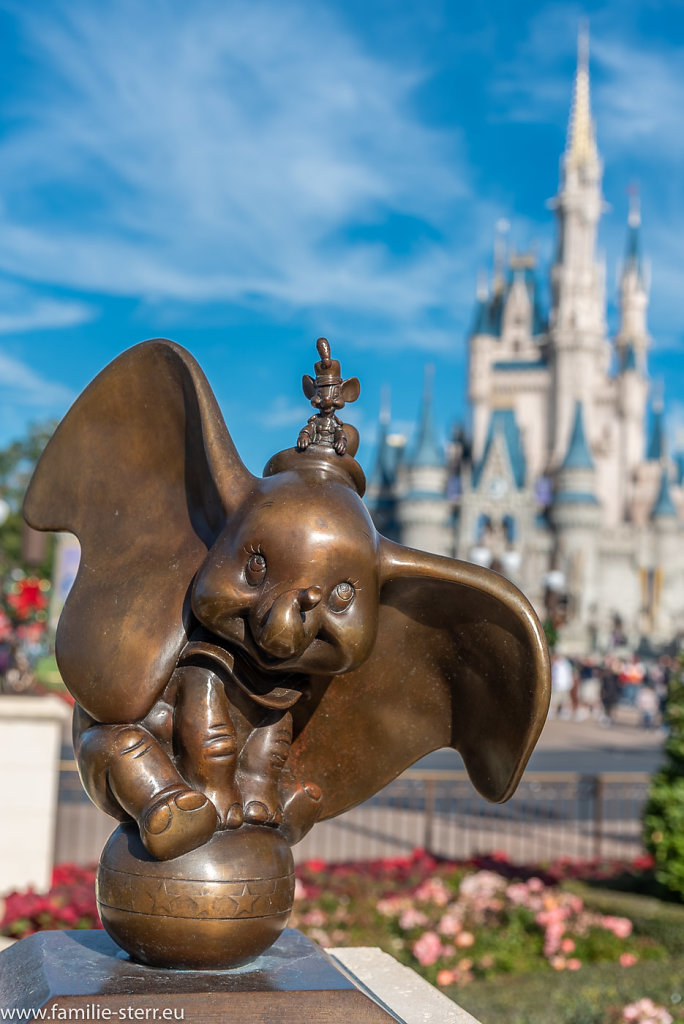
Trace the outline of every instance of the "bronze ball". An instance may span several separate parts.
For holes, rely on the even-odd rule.
[[[249,825],[216,833],[208,843],[184,855],[165,861],[154,860],[142,845],[136,826],[129,824],[118,827],[108,841],[101,855],[96,884],[97,905],[106,932],[135,960],[155,967],[218,970],[239,966],[264,952],[276,941],[288,921],[294,897],[294,866],[290,847],[276,828]]]

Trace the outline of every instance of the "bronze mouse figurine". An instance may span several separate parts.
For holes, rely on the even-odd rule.
[[[25,518],[35,529],[71,531],[82,544],[81,566],[59,623],[55,648],[61,673],[75,700],[74,741],[84,786],[95,803],[124,822],[104,852],[97,889],[104,925],[136,958],[164,966],[227,967],[252,958],[274,941],[287,919],[293,881],[290,849],[318,819],[332,817],[370,797],[421,756],[444,745],[459,749],[475,787],[490,801],[512,796],[545,720],[549,696],[548,652],[538,618],[524,596],[502,576],[478,566],[402,547],[378,535],[362,499],[366,480],[355,456],[359,434],[334,414],[359,395],[358,379],[343,380],[326,339],[319,339],[315,378],[304,377],[304,392],[318,411],[301,431],[296,446],[275,455],[257,478],[241,462],[205,376],[188,352],[168,340],[147,341],[118,357],[88,386],[61,423],[36,468],[25,499]],[[194,938],[202,921],[202,950]]]

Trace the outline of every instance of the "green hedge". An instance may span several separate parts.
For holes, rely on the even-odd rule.
[[[646,848],[655,858],[654,874],[657,880],[684,901],[684,659],[680,657],[679,671],[670,683],[666,714],[666,723],[669,730],[664,749],[665,759],[662,769],[653,776],[643,819],[643,835]]]
[[[626,1005],[646,997],[667,1008],[675,1021],[684,1021],[684,956],[661,962],[647,962],[627,968],[612,964],[586,966],[574,973],[562,972],[550,978],[548,973],[515,976],[474,982],[466,986],[449,988],[445,993],[484,1024],[601,1024],[621,1020],[620,1009]]]
[[[581,882],[573,881],[563,883],[563,888],[574,892],[581,897],[586,907],[601,913],[628,917],[633,923],[636,933],[647,936],[662,944],[672,956],[684,954],[684,906],[637,894],[596,888]]]

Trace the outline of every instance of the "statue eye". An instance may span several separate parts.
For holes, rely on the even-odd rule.
[[[249,584],[255,586],[262,583],[266,574],[266,561],[263,555],[259,553],[252,553],[248,560],[246,568],[246,577]]]
[[[338,584],[333,590],[329,599],[329,605],[332,611],[338,613],[345,611],[352,604],[355,594],[355,589],[351,583],[346,581]]]

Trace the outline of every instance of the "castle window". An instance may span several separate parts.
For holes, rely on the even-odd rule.
[[[517,525],[514,517],[507,513],[502,520],[502,525],[506,542],[513,545],[517,539]]]
[[[483,512],[478,518],[476,525],[475,538],[477,544],[482,543],[492,530],[492,523],[490,517]]]

